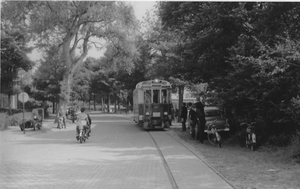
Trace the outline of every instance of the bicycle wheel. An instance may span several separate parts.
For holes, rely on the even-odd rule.
[[[212,133],[209,133],[207,136],[209,141],[210,141],[211,144],[216,145],[218,141],[217,140],[216,135]]]

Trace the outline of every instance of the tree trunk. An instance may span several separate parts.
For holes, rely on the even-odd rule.
[[[109,114],[110,112],[110,96],[108,92],[107,94],[107,110]]]
[[[104,111],[104,102],[102,94],[101,97],[101,110]]]
[[[94,111],[96,111],[96,105],[95,98],[95,94],[93,94],[94,106]]]
[[[114,113],[117,113],[117,94],[115,92],[114,97],[115,95],[114,102]]]
[[[179,86],[179,105],[178,103],[179,107],[179,111],[178,122],[179,122],[181,115],[181,111],[183,103],[184,88],[184,86]]]
[[[91,99],[91,95],[89,93],[89,103],[88,101],[89,105],[89,111],[91,111],[91,102],[90,104]]]

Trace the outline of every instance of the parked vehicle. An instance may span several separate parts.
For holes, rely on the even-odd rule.
[[[246,141],[245,143],[246,147],[252,149],[250,150],[254,151],[256,147],[256,138],[255,127],[254,129],[255,122],[253,122],[249,124],[243,123],[240,125],[245,126],[246,126],[246,136],[245,141]]]
[[[24,132],[24,129],[30,128],[34,128],[35,131],[35,128],[32,120],[28,120],[24,119],[25,120],[21,120],[19,125],[22,132],[23,130]]]
[[[218,128],[217,130],[216,125],[217,119],[212,122],[208,124],[207,133],[208,140],[212,143],[212,144],[217,145],[221,148],[222,144],[221,146],[221,137],[219,133],[218,132]]]
[[[205,107],[204,109],[205,113],[206,123],[205,132],[207,132],[208,128],[212,122],[215,122],[214,125],[218,132],[225,131],[230,131],[230,128],[227,120],[222,114],[221,110],[216,107]]]

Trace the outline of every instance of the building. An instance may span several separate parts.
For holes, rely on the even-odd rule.
[[[187,89],[184,89],[183,98],[183,103],[190,103],[188,102],[194,103],[196,102],[196,98],[193,96],[192,92]],[[172,93],[171,97],[172,101],[172,102],[174,109],[179,109],[179,94],[177,93]]]

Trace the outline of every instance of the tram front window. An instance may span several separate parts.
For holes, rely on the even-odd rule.
[[[153,90],[153,103],[160,103],[160,90]]]
[[[151,90],[146,90],[144,94],[145,94],[144,99],[145,99],[145,103],[148,103],[146,104],[151,103]]]

